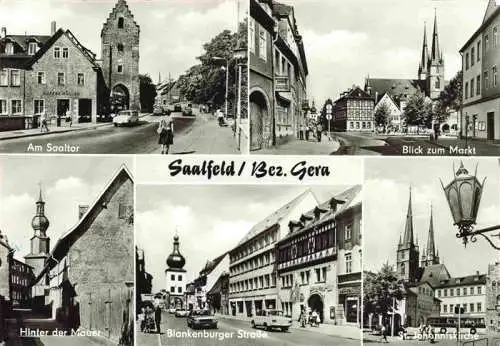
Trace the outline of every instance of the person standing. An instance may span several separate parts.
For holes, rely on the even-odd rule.
[[[40,119],[41,123],[40,132],[43,132],[45,128],[46,132],[49,132],[48,125],[47,116],[44,110],[41,114]]]
[[[155,320],[156,332],[159,334],[161,334],[161,315],[162,311],[160,305],[158,304],[154,306],[155,312]]]
[[[219,126],[224,126],[224,116],[223,112],[219,109],[217,109],[216,114],[216,116],[218,120]]]
[[[321,123],[318,122],[316,126],[316,137],[318,142],[321,142],[322,132],[323,131]]]
[[[73,126],[72,125],[72,115],[70,110],[69,107],[68,108],[65,115],[65,122],[68,123],[69,123],[69,127]]]
[[[172,118],[168,115],[161,117],[161,119],[157,131],[159,135],[159,142],[158,142],[161,146],[161,154],[168,154],[170,146],[173,144],[173,135],[174,127]]]

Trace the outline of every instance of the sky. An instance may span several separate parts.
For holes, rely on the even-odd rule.
[[[166,268],[166,260],[173,248],[173,238],[177,227],[180,244],[180,252],[186,259],[187,281],[193,281],[208,260],[212,260],[235,247],[238,243],[253,226],[277,209],[305,191],[306,187],[285,186],[229,185],[155,185],[138,185],[136,195],[136,245],[145,251],[146,271],[153,275],[153,292],[164,288],[165,281],[164,272]],[[322,202],[339,192],[346,190],[347,186],[338,186],[320,187],[310,187],[317,199]]]
[[[427,21],[427,34],[429,49],[431,45],[434,12],[436,7],[438,22],[439,43],[444,55],[446,80],[451,79],[461,67],[460,50],[467,40],[477,29],[482,21],[488,0],[373,0],[369,1],[353,0],[279,0],[295,6],[295,14],[299,31],[303,38],[309,70],[308,91],[308,98],[316,100],[316,104],[322,104],[328,98],[337,99],[340,93],[355,85],[364,86],[364,80],[368,75],[373,78],[416,78],[421,55],[424,25]]]
[[[36,212],[36,203],[38,199],[40,182],[42,187],[42,193],[45,203],[45,214],[50,223],[47,234],[51,239],[51,248],[55,245],[60,236],[66,232],[78,222],[78,206],[92,204],[123,163],[132,171],[132,158],[125,156],[111,156],[107,157],[85,156],[1,156],[0,161],[0,230],[8,237],[9,243],[16,251],[14,256],[21,260],[30,251],[30,239],[34,232],[31,226],[31,221]]]
[[[238,19],[237,0],[126,0],[135,20],[140,26],[140,52],[139,71],[143,74],[148,73],[156,84],[160,72],[164,81],[170,75],[174,79],[198,62],[195,58],[203,52],[202,45],[225,29],[235,31]],[[58,28],[69,29],[83,45],[101,57],[100,33],[103,25],[117,0],[0,0],[0,25],[7,27],[7,34],[24,34],[24,32],[50,35],[50,21],[56,21]],[[240,0],[240,20],[247,13],[246,0]]]
[[[458,230],[453,224],[451,213],[439,181],[440,177],[445,185],[453,180],[453,163],[456,171],[460,163],[456,158],[422,158],[409,160],[402,158],[388,158],[384,160],[367,159],[365,164],[364,213],[363,217],[364,251],[364,265],[366,270],[377,270],[387,261],[394,266],[396,259],[396,249],[400,234],[404,231],[407,212],[410,183],[412,187],[413,216],[415,237],[418,236],[421,253],[427,242],[431,202],[433,206],[435,241],[441,260],[446,266],[452,276],[464,276],[473,274],[477,271],[487,273],[487,264],[500,260],[500,252],[493,249],[483,238],[479,237],[476,243],[469,243],[465,249],[460,239],[454,237]],[[476,229],[500,224],[500,161],[496,159],[479,159],[463,159],[465,167],[474,175],[474,165],[478,164],[477,176],[480,181],[486,176],[485,186],[480,204]]]

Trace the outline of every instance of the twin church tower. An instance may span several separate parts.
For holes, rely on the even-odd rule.
[[[428,234],[427,245],[420,257],[418,239],[416,243],[414,239],[411,187],[410,192],[403,240],[400,236],[397,251],[397,266],[396,268],[398,277],[408,282],[413,283],[419,281],[423,268],[440,263],[439,254],[436,248],[435,242],[432,207],[431,206],[430,220]]]

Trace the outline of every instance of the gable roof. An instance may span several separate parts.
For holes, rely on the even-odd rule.
[[[395,98],[388,93],[384,93],[379,99],[376,103],[375,108],[377,108],[381,103],[384,99],[384,98],[389,100],[394,106],[400,110],[400,103],[398,99],[396,102]]]
[[[377,98],[375,101],[377,104],[384,94],[388,94],[399,102],[399,99],[405,97],[405,95],[409,96],[414,94],[419,91],[427,95],[427,88],[425,80],[407,79],[395,79],[373,78],[366,78],[365,90],[368,91],[373,98]]]
[[[259,234],[264,231],[277,224],[287,216],[294,208],[296,206],[309,194],[311,194],[315,197],[311,190],[307,189],[302,193],[289,202],[285,204],[252,227],[248,233],[240,240],[236,247],[241,245]]]
[[[476,38],[476,37],[480,35],[483,31],[500,13],[500,6],[496,5],[496,0],[490,0],[486,9],[482,24],[479,27],[470,37],[459,51],[461,54]]]
[[[434,265],[427,266],[423,268],[420,268],[420,277],[418,281],[421,282],[427,281],[433,288],[439,286],[441,281],[449,279],[451,277],[445,265],[443,264],[432,264]]]
[[[111,19],[115,17],[116,17],[117,12],[121,12],[123,10],[124,13],[131,18],[132,18],[134,24],[138,29],[140,32],[140,27],[135,20],[133,14],[125,0],[118,0],[117,2],[109,14],[105,22],[101,31],[101,38],[102,36],[105,28],[111,23]]]
[[[312,222],[293,232],[289,232],[279,243],[280,243],[291,237],[307,232],[317,225],[333,219],[347,211],[361,204],[362,202],[361,193],[362,185],[355,185],[342,192],[335,195],[331,198],[315,207],[315,208],[308,211],[303,214],[305,217],[313,220]],[[337,209],[335,211],[329,206],[332,199],[343,201],[343,204],[339,204]],[[319,220],[314,220],[315,215],[314,214],[316,209],[326,210],[326,212],[320,214]]]
[[[495,11],[498,7],[497,0],[489,0],[483,19],[482,23],[485,23],[489,18]]]
[[[64,30],[61,28],[56,31],[56,32],[36,53],[32,58],[29,64],[32,65],[42,57],[64,34],[74,45],[87,59],[96,69],[100,68],[95,60],[95,54],[81,44],[73,34],[70,30]]]
[[[65,257],[73,244],[87,231],[101,211],[106,208],[106,205],[113,196],[116,191],[128,180],[133,181],[132,175],[126,166],[123,164],[116,172],[96,199],[88,209],[86,213],[78,220],[77,224],[70,229],[59,238],[51,251],[43,269],[34,282],[38,282],[41,277],[54,267],[56,263]]]
[[[337,102],[346,99],[373,99],[373,97],[368,93],[363,90],[358,86],[356,86],[352,88],[343,93],[335,102]]]

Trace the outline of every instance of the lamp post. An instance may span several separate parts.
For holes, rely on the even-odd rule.
[[[489,235],[486,234],[500,229],[500,225],[497,225],[475,230],[474,228],[479,208],[481,198],[486,178],[484,178],[482,184],[477,178],[477,164],[474,176],[470,174],[461,161],[459,169],[454,174],[454,179],[445,187],[440,179],[442,187],[453,217],[454,223],[458,228],[457,238],[461,238],[465,247],[469,241],[473,243],[477,241],[477,236],[479,235],[486,239],[491,246],[497,250],[500,250],[500,233]],[[498,238],[498,245],[493,242],[493,240],[497,241]]]

